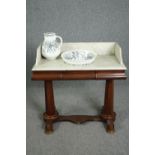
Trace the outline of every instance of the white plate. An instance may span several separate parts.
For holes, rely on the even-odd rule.
[[[76,49],[74,50],[66,51],[61,54],[61,56],[64,62],[68,63],[69,64],[76,65],[80,65],[91,64],[95,59],[97,55],[95,52],[86,50]]]

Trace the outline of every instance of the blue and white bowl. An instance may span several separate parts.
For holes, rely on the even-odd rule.
[[[86,50],[76,49],[78,50],[72,50],[66,51],[61,54],[61,56],[64,62],[72,65],[80,65],[91,64],[95,59],[97,55],[95,52]]]

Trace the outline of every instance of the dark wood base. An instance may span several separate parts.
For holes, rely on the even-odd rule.
[[[101,115],[103,114],[99,115],[58,115],[58,112],[56,115],[50,116],[48,116],[45,112],[43,115],[45,123],[45,133],[47,133],[48,134],[53,132],[53,124],[54,122],[67,121],[77,124],[79,124],[84,123],[88,121],[101,121],[106,123],[106,131],[109,133],[113,133],[115,131],[114,126],[115,115],[117,114],[113,113],[113,115]]]
[[[115,131],[114,127],[114,123],[116,115],[114,111],[113,110],[113,106],[114,88],[114,80],[110,79],[109,78],[106,82],[105,93],[104,104],[100,115],[91,116],[89,115],[71,115],[67,116],[59,115],[56,109],[54,101],[54,97],[52,81],[49,80],[45,81],[45,95],[46,111],[43,115],[45,123],[45,133],[49,134],[49,133],[53,132],[53,124],[54,122],[63,121],[68,121],[79,124],[88,121],[101,121],[106,123],[106,130],[108,133],[112,133]]]
[[[114,101],[113,103],[114,97],[114,80],[122,79],[126,79],[125,70],[84,70],[82,71],[76,70],[72,71],[33,71],[32,74],[32,80],[42,80],[44,81],[45,95],[45,107],[46,111],[44,114],[45,128],[45,132],[50,134],[53,130],[53,123],[59,121],[69,121],[75,123],[83,123],[87,121],[104,121],[106,124],[106,130],[109,134],[114,132],[114,124],[116,113],[115,115],[114,108]],[[53,80],[106,80],[105,95],[104,101],[103,106],[104,104],[102,111],[100,115],[93,116],[85,115],[76,115],[64,116],[60,115],[57,113],[54,101],[53,84],[52,85]]]
[[[84,70],[82,71],[76,70],[72,71],[33,71],[32,74],[32,80],[42,80],[44,81],[45,95],[45,112],[43,116],[44,117],[45,125],[45,133],[51,133],[53,130],[53,123],[55,122],[64,121],[68,121],[79,124],[88,121],[101,121],[106,123],[106,130],[108,133],[112,133],[115,131],[114,127],[114,123],[116,115],[114,111],[114,102],[113,104],[114,96],[114,80],[122,79],[126,79],[125,70]],[[102,111],[100,115],[93,116],[87,115],[71,115],[67,116],[59,115],[56,109],[54,101],[53,84],[52,85],[53,80],[106,80],[105,92],[105,96]]]

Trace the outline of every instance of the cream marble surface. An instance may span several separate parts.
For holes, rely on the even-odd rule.
[[[42,58],[41,55],[41,46],[38,47],[37,51],[36,62],[32,69],[34,71],[43,71],[48,70],[46,71],[59,70],[126,70],[126,67],[123,62],[122,53],[121,47],[116,43],[114,42],[83,42],[79,43],[63,43],[61,51],[61,53],[68,50],[79,49],[91,50],[97,53],[98,54],[95,60],[92,64],[86,65],[70,65],[65,63],[60,56],[55,60],[47,60]]]

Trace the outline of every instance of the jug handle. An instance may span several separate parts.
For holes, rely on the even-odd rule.
[[[61,47],[63,42],[63,39],[59,36],[55,36],[57,37],[55,38],[60,40],[60,44],[59,47]]]

